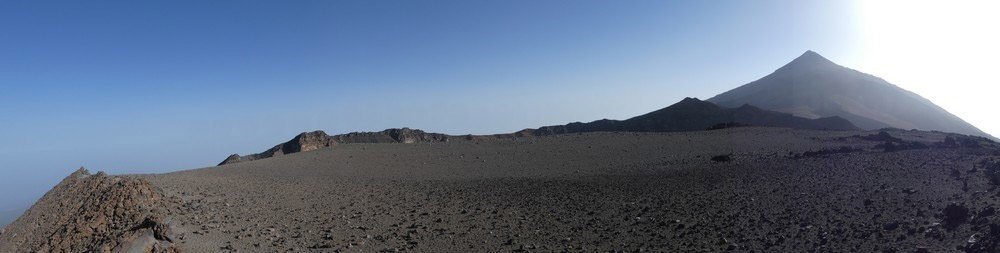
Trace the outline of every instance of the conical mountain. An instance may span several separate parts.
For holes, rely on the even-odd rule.
[[[887,127],[907,129],[934,130],[987,137],[991,136],[919,95],[896,86],[880,78],[838,65],[813,51],[807,51],[802,55],[768,75],[760,79],[721,94],[706,100],[724,107],[737,107],[747,103],[764,109],[788,113],[801,117],[814,118],[837,116],[847,119],[859,127],[866,129],[875,129]]]

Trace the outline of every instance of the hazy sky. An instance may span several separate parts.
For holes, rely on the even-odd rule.
[[[926,97],[992,134],[1000,135],[1000,121],[995,119],[997,77],[991,77],[997,65],[995,5],[988,1],[943,7],[933,3],[820,1],[698,1],[671,3],[664,1],[512,1],[283,1],[72,1],[61,3],[10,1],[0,2],[0,142],[0,210],[25,207],[78,166],[115,173],[148,173],[212,166],[230,154],[258,152],[304,131],[322,129],[332,133],[378,130],[403,126],[453,134],[510,132],[529,127],[606,118],[623,119],[663,107],[689,96],[703,99],[760,78],[811,48],[840,64],[879,76]]]

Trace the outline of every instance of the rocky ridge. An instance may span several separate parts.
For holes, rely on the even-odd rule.
[[[428,133],[418,129],[402,128],[394,128],[376,132],[355,132],[331,136],[320,130],[309,132],[303,132],[286,142],[275,146],[265,151],[260,153],[243,156],[236,154],[231,155],[218,165],[222,165],[261,159],[288,154],[310,151],[339,144],[354,143],[405,143],[428,142],[443,142],[448,141],[449,136],[444,134],[436,133]]]
[[[23,215],[7,227],[0,235],[0,252],[178,252],[174,242],[178,236],[173,233],[167,202],[171,200],[165,198],[158,188],[154,187],[145,179],[126,176],[110,176],[102,172],[92,175],[82,167],[63,180],[45,195]]]

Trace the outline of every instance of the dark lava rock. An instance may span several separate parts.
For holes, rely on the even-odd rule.
[[[902,141],[904,142],[885,142],[881,144],[876,145],[875,148],[880,148],[884,150],[884,152],[892,152],[905,150],[920,149],[926,149],[930,147],[925,144],[920,142],[908,142]]]
[[[862,149],[858,149],[847,146],[843,146],[838,148],[832,149],[824,149],[816,151],[807,151],[801,154],[797,154],[792,158],[816,157],[837,154],[859,152],[863,151]]]
[[[885,131],[881,131],[877,134],[862,136],[859,135],[854,137],[864,140],[872,141],[889,142],[903,142],[903,140],[899,138],[895,137],[892,136],[892,135]]]
[[[333,146],[337,144],[352,143],[406,143],[429,142],[447,142],[449,137],[448,135],[437,133],[428,133],[418,129],[402,128],[394,128],[376,132],[355,132],[344,134],[331,136],[322,131],[303,132],[286,142],[275,146],[263,152],[246,156],[232,155],[218,165],[224,165],[239,162],[257,160],[282,155],[316,150],[321,148]]]
[[[728,122],[726,123],[720,123],[712,126],[706,129],[707,130],[718,130],[730,128],[748,126],[747,124],[743,124],[736,122]]]
[[[874,147],[878,149],[883,149],[884,152],[891,152],[916,149],[924,149],[931,148],[927,144],[915,141],[910,142],[894,136],[885,131],[881,131],[877,134],[863,136],[859,135],[852,136],[856,138],[869,141],[883,142]]]
[[[1000,225],[996,224],[990,224],[987,233],[978,233],[970,236],[963,250],[966,252],[972,252],[976,253],[985,252],[1000,252]]]
[[[991,139],[979,138],[970,136],[952,135],[948,135],[942,142],[934,143],[933,146],[937,148],[980,148],[985,146],[981,142],[989,143],[993,143]]]
[[[897,222],[893,221],[895,222],[890,222],[883,225],[883,229],[889,231],[897,229],[899,226],[899,222]]]
[[[942,212],[944,224],[951,227],[955,227],[969,220],[969,209],[961,204],[952,203],[945,207]]]
[[[992,207],[988,207],[979,212],[978,217],[989,217],[995,215],[995,209]]]
[[[991,161],[985,161],[981,162],[981,163],[985,170],[985,174],[991,183],[995,185],[1000,185],[1000,162],[989,160]]]
[[[713,156],[711,159],[712,161],[717,162],[729,162],[732,160],[730,156],[731,155],[719,155],[717,156]]]

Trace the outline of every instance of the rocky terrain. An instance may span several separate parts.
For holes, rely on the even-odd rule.
[[[266,158],[305,151],[310,151],[325,147],[333,146],[337,144],[356,143],[404,143],[427,142],[443,142],[448,140],[448,135],[435,133],[427,133],[420,130],[405,128],[396,128],[392,129],[387,129],[380,132],[355,132],[344,134],[331,136],[322,131],[305,132],[298,135],[286,142],[275,146],[265,151],[260,153],[243,156],[236,154],[231,155],[218,165],[221,165]]]
[[[80,170],[67,177],[15,221],[0,230],[0,252],[397,252],[595,251],[884,252],[1000,252],[1000,146],[987,135],[922,98],[875,77],[841,67],[810,51],[764,78],[705,101],[689,98],[657,111],[624,120],[604,120],[528,129],[509,134],[452,136],[405,128],[334,135],[320,131],[306,132],[260,153],[230,156],[218,166],[163,174],[113,176]],[[970,135],[896,128],[942,130]]]
[[[0,231],[0,252],[178,252],[175,242],[179,238],[173,233],[172,212],[166,207],[177,204],[163,195],[158,188],[152,185],[145,179],[129,176],[109,176],[103,173],[91,174],[82,168],[67,177],[45,195],[17,220]]]
[[[707,131],[664,133],[599,132],[532,137],[417,143],[353,143],[245,162],[158,175],[117,176],[73,174],[0,235],[0,245],[25,252],[61,244],[62,249],[106,249],[121,246],[138,228],[159,248],[193,252],[520,251],[866,251],[938,252],[943,251],[994,252],[1000,242],[1000,201],[1000,148],[990,140],[960,135],[918,131],[825,131],[756,127],[741,127]],[[57,231],[84,231],[97,237],[80,236],[75,239],[50,239],[76,234]],[[122,199],[103,206],[94,204],[96,199]],[[93,197],[68,199],[71,194]]]
[[[896,86],[880,78],[838,65],[813,51],[807,52],[767,76],[706,100],[721,106],[733,108],[749,104],[768,110],[790,113],[801,117],[814,118],[838,116],[848,120],[860,127],[868,130],[889,127],[908,129],[935,130],[987,137],[991,136],[919,95]]]

